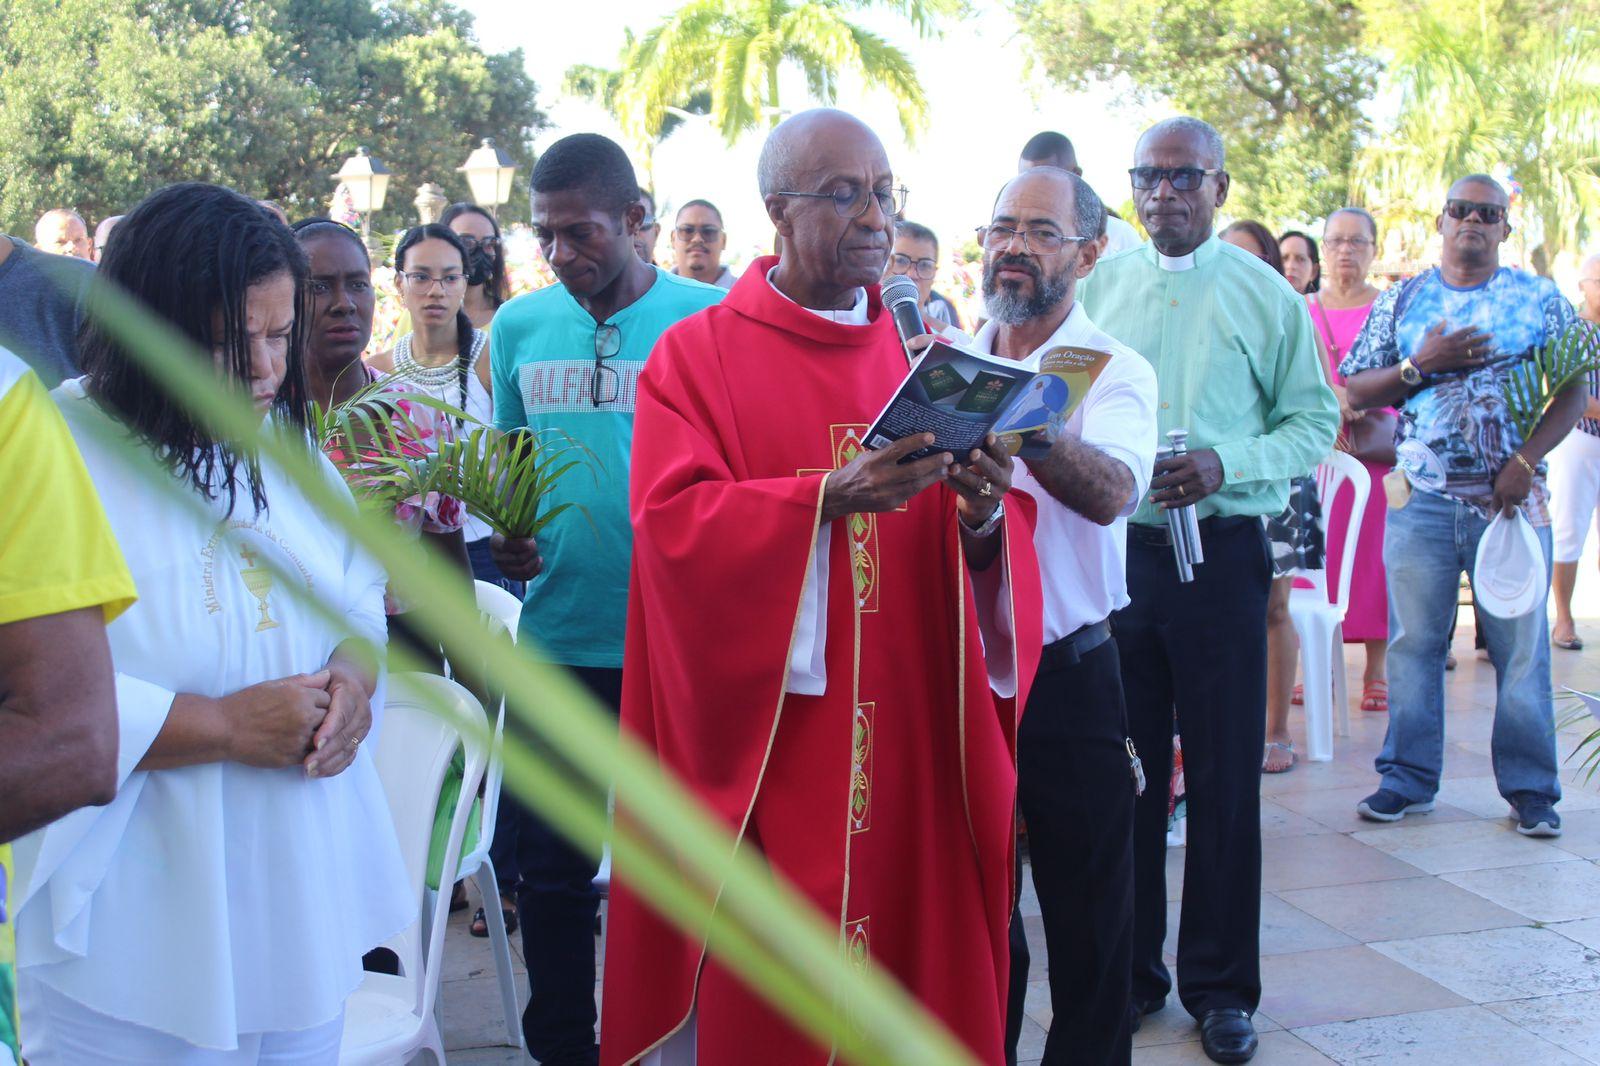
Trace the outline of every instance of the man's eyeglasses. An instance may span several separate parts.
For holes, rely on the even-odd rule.
[[[399,275],[410,285],[423,289],[428,289],[435,285],[440,285],[447,291],[453,291],[463,287],[467,281],[467,275],[458,273],[451,273],[440,276],[435,276],[426,272],[403,272]]]
[[[1222,173],[1222,169],[1204,169],[1196,167],[1168,167],[1138,166],[1129,169],[1132,188],[1140,190],[1154,190],[1164,181],[1168,181],[1174,191],[1186,192],[1198,189],[1206,177]]]
[[[904,210],[907,198],[907,190],[902,186],[868,190],[853,184],[846,184],[830,193],[780,191],[776,195],[832,200],[836,211],[841,218],[853,219],[865,214],[874,198],[885,216],[896,216]]]
[[[707,243],[715,243],[722,236],[722,230],[720,226],[709,224],[699,226],[687,224],[675,226],[674,235],[685,244],[694,239],[697,235]]]
[[[1069,237],[1049,229],[1037,229],[1019,230],[1006,225],[993,224],[976,229],[978,238],[985,250],[1000,251],[1008,247],[1014,238],[1021,236],[1024,250],[1036,255],[1046,256],[1059,253],[1066,243],[1084,243],[1093,239],[1088,237]]]
[[[894,275],[910,275],[923,280],[931,280],[936,276],[937,262],[931,258],[914,259],[901,253],[893,253],[889,260],[889,270]]]
[[[1445,206],[1445,212],[1450,218],[1460,221],[1468,220],[1473,214],[1477,214],[1479,220],[1488,225],[1496,225],[1506,220],[1509,208],[1499,204],[1475,202],[1462,199],[1448,199]]]
[[[474,250],[481,249],[492,252],[500,247],[500,238],[492,236],[481,238],[457,234],[465,248],[469,253]]]
[[[1323,242],[1325,248],[1331,250],[1346,248],[1357,251],[1374,245],[1375,241],[1364,237],[1326,237]]]
[[[620,352],[621,332],[618,326],[611,324],[602,324],[596,328],[594,339],[594,350],[595,362],[591,384],[591,395],[593,406],[598,407],[602,405],[616,402],[620,394],[620,375],[616,369],[608,365],[606,361],[614,357]]]
[[[640,229],[649,229],[657,227],[658,223],[658,219],[652,215],[647,215],[641,220]]]

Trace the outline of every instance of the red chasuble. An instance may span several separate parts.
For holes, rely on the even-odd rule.
[[[894,975],[986,1063],[1002,1063],[1012,886],[1016,724],[1039,656],[1041,605],[1027,496],[1008,496],[1003,566],[1011,591],[1017,699],[1000,699],[990,688],[952,492],[937,485],[895,512],[851,516],[831,524],[824,696],[786,694],[805,575],[814,550],[825,474],[859,454],[861,436],[907,372],[906,358],[875,286],[870,291],[870,326],[848,326],[820,318],[774,292],[766,276],[775,258],[752,263],[723,302],[671,327],[658,342],[639,384],[630,491],[635,540],[626,644],[622,722],[723,819],[745,849],[757,849],[834,923],[850,960]],[[631,1063],[681,1029],[694,1011],[700,1066],[824,1066],[831,1053],[802,1037],[703,950],[703,938],[677,934],[631,893],[625,868],[618,871],[610,902],[602,1023],[604,1064]]]

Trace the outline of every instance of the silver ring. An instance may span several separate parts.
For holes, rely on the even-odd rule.
[[[352,748],[358,748],[361,742],[361,738],[357,737],[351,737],[350,740]]]
[[[1180,497],[1186,496],[1186,489],[1184,485],[1180,484],[1178,487],[1180,495]]]
[[[990,481],[985,480],[978,494],[983,497],[993,497],[993,486]]]

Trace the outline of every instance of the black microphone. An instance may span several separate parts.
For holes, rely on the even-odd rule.
[[[927,333],[920,310],[920,294],[915,281],[906,275],[894,275],[882,284],[881,295],[884,306],[889,310],[907,355],[908,365],[914,362],[917,355],[908,348],[909,340]]]

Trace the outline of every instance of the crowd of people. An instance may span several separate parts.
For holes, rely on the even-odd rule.
[[[1576,564],[1600,489],[1600,369],[1564,386],[1534,413],[1511,411],[1501,380],[1550,345],[1600,326],[1600,256],[1586,262],[1576,311],[1551,281],[1500,264],[1512,204],[1492,177],[1468,173],[1439,194],[1440,263],[1385,289],[1371,279],[1379,227],[1359,206],[1332,212],[1317,235],[1240,220],[1217,232],[1231,183],[1223,138],[1199,118],[1168,118],[1142,133],[1127,171],[1140,231],[1107,210],[1059,132],[1030,139],[981,230],[983,317],[968,324],[938,291],[939,237],[912,220],[881,141],[852,115],[823,109],[790,116],[769,134],[755,176],[776,249],[732,275],[720,210],[689,198],[669,224],[673,270],[653,263],[663,224],[621,146],[584,132],[551,144],[530,175],[532,230],[556,284],[512,298],[499,222],[470,203],[404,233],[392,257],[409,331],[375,352],[372,254],[355,230],[200,183],[165,187],[95,231],[69,210],[42,217],[34,242],[0,241],[0,472],[13,502],[0,520],[0,843],[0,944],[0,1062],[244,1064],[337,1062],[346,1001],[383,942],[417,918],[367,740],[381,724],[386,643],[441,672],[448,656],[378,565],[249,443],[216,435],[135,356],[117,323],[83,313],[84,292],[105,277],[191,342],[270,427],[315,448],[329,482],[361,491],[367,440],[313,438],[317,415],[377,395],[393,423],[384,446],[422,457],[478,426],[569,438],[594,462],[550,494],[568,509],[531,539],[503,536],[459,500],[434,492],[395,503],[392,516],[456,569],[521,597],[521,648],[562,666],[837,930],[848,959],[894,976],[982,1063],[1015,1062],[1030,961],[1018,909],[1024,840],[1050,957],[1047,1063],[1127,1063],[1139,1024],[1175,993],[1215,1062],[1250,1060],[1260,997],[1261,774],[1292,771],[1296,649],[1287,604],[1297,573],[1342,567],[1346,528],[1359,526],[1343,638],[1366,649],[1360,710],[1390,716],[1363,818],[1388,822],[1431,809],[1443,762],[1444,685],[1460,580],[1497,515],[1531,523],[1557,591],[1553,636],[1543,608],[1476,622],[1497,676],[1494,770],[1518,832],[1561,832],[1549,647],[1582,648],[1569,611]],[[603,1018],[596,1007],[597,861],[508,795],[500,804],[493,851],[505,928],[522,933],[531,994],[521,1021],[528,1051],[545,1066],[826,1063],[832,1058],[706,951],[707,930],[683,931],[648,907],[623,864],[609,891]],[[866,430],[933,340],[1024,363],[1065,348],[1098,352],[1098,369],[1042,456],[1019,460],[992,434],[969,452],[943,450],[934,432],[870,441]],[[1181,741],[1188,833],[1174,975],[1163,960],[1174,741]],[[1336,447],[1357,457],[1372,487],[1365,508],[1318,496],[1313,472]],[[924,334],[902,337],[879,289],[894,274],[916,282]],[[1173,515],[1192,520],[1201,560],[1175,566]],[[144,487],[153,464],[171,492]]]

